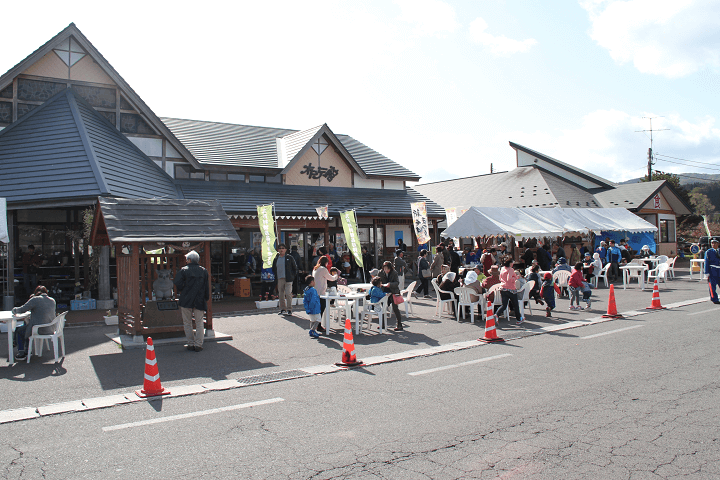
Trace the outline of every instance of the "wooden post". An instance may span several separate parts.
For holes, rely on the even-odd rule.
[[[377,225],[376,220],[377,219],[373,218],[373,233],[374,243],[373,241],[374,246],[373,250],[375,251],[373,253],[374,257],[374,264],[376,268],[379,268],[378,259],[378,242]]]
[[[213,330],[212,313],[212,282],[210,277],[208,282],[209,294],[209,298],[207,306],[206,321],[205,329],[209,330]],[[207,241],[204,244],[203,258],[203,262],[208,270],[209,275],[211,278],[211,242]]]
[[[436,219],[433,219],[432,222],[433,222],[434,238],[434,245],[438,245],[439,244],[439,240],[438,223]]]
[[[324,230],[324,246],[327,250],[328,249],[329,241],[329,219],[325,221]]]
[[[7,245],[7,289],[5,298],[3,300],[3,310],[11,310],[14,306],[14,270],[15,266],[14,265],[16,245],[14,222],[15,211],[7,211],[7,225],[9,241]]]
[[[141,309],[140,290],[142,287],[140,282],[139,267],[140,259],[139,255],[140,243],[130,243],[129,246],[131,252],[130,271],[128,272],[129,280],[129,286],[131,293],[131,310],[133,317],[133,323],[134,337],[140,336],[140,338],[134,338],[133,340],[142,341]]]
[[[230,246],[229,242],[223,240],[222,244],[223,268],[223,280],[228,282],[229,278],[229,262]]]

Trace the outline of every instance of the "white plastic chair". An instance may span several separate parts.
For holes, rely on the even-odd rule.
[[[626,286],[630,284],[632,279],[638,280],[637,281],[640,286],[644,283],[644,279],[645,271],[647,270],[647,266],[643,264],[645,268],[644,270],[630,269],[623,269],[623,274],[624,278],[623,287],[625,290]]]
[[[410,317],[408,311],[414,316],[413,308],[412,305],[413,293],[417,283],[417,281],[414,281],[409,284],[407,288],[401,291],[401,295],[404,299],[405,311],[406,317]]]
[[[650,279],[656,279],[665,283],[666,283],[669,267],[667,263],[661,263],[654,269],[648,271],[648,284],[652,283]]]
[[[474,319],[475,307],[482,304],[484,297],[478,294],[476,290],[468,287],[457,287],[453,290],[458,296],[458,301],[456,311],[456,319],[459,323],[460,315],[460,310],[462,310],[463,318],[465,320],[465,309],[462,307],[468,306],[470,310],[471,323],[474,323]],[[478,301],[472,301],[471,295],[479,297]]]
[[[367,319],[367,328],[370,329],[372,325],[372,320],[373,316],[377,316],[378,318],[380,333],[383,333],[383,324],[385,329],[387,329],[387,311],[389,295],[385,295],[382,299],[374,303],[367,301],[364,305],[361,322],[365,323],[365,319]]]
[[[662,264],[663,263],[667,263],[669,259],[669,257],[665,255],[660,255],[656,258],[658,258],[658,265]]]
[[[671,259],[670,259],[666,262],[668,266],[668,272],[669,276],[673,279],[675,278],[674,273],[675,263],[678,257],[676,256]]]
[[[352,310],[355,305],[355,301],[347,299],[335,299],[334,305],[328,305],[329,310],[328,315],[332,316],[334,312],[338,312],[337,320],[341,322],[342,316],[340,315],[344,314],[345,318],[352,318]],[[342,294],[355,293],[348,286],[342,285],[337,285],[338,293]]]
[[[595,287],[597,288],[599,283],[599,279],[603,279],[606,289],[608,286],[608,271],[610,267],[611,263],[607,263],[602,269],[599,273],[599,274],[594,276],[593,280],[594,280]]]
[[[526,283],[523,288],[522,293],[522,297],[519,299],[519,303],[521,310],[521,316],[525,317],[524,308],[528,308],[532,316],[532,310],[530,298],[530,293],[533,288],[535,284],[535,280],[531,280]],[[519,295],[521,292],[518,292]]]
[[[493,311],[496,312],[500,306],[502,306],[501,284],[496,284],[491,287],[486,295],[486,299],[490,292],[494,292],[494,296],[492,306],[493,304]],[[509,308],[505,310],[506,320],[510,321],[509,320]]]
[[[435,277],[431,281],[432,284],[437,296],[436,303],[436,309],[435,316],[440,316],[442,309],[442,307],[448,304],[452,304],[456,308],[456,300],[453,291],[445,291],[441,290]],[[442,293],[450,294],[450,298],[443,300],[440,295]]]
[[[27,363],[29,363],[33,352],[33,346],[34,344],[37,356],[42,356],[43,347],[48,340],[52,340],[54,352],[54,359],[56,363],[59,361],[58,341],[62,350],[62,356],[65,357],[64,331],[65,317],[68,312],[63,312],[54,319],[51,323],[38,325],[33,326],[31,335],[29,338],[29,346],[27,354]],[[39,334],[39,328],[52,327],[54,333],[50,334]],[[48,347],[49,350],[49,342]]]
[[[561,289],[564,288],[568,289],[568,283],[571,272],[564,270],[557,270],[553,275],[553,279],[554,283],[558,285]]]

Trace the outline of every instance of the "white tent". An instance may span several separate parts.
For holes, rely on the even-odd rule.
[[[9,243],[9,239],[7,226],[7,222],[6,199],[4,198],[0,198],[0,242]]]
[[[562,236],[567,233],[574,232],[585,234],[589,232],[611,231],[642,232],[657,231],[656,227],[624,208],[516,208],[472,207],[441,234],[445,237],[465,237],[510,235],[518,239],[527,238]]]

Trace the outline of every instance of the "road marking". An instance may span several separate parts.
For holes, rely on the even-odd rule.
[[[580,337],[580,339],[588,339],[597,337],[616,333],[628,330],[637,328],[644,327],[644,325],[636,325],[634,326],[628,327],[609,331],[601,333],[591,335],[583,337]]]
[[[697,315],[705,313],[714,312],[720,311],[720,309],[716,308],[706,310],[698,312],[690,313],[686,314],[689,316]]]
[[[475,360],[464,362],[462,363],[444,366],[431,369],[413,372],[408,373],[408,375],[414,376],[426,374],[449,369],[457,368],[463,366],[475,364],[492,360],[501,358],[506,357],[512,356],[512,354],[507,353]]]
[[[102,430],[106,432],[154,424],[195,417],[230,411],[262,405],[275,403],[284,401],[284,399],[279,397],[270,399],[229,406],[188,413],[184,414],[174,415],[146,420],[111,426],[103,427]]]

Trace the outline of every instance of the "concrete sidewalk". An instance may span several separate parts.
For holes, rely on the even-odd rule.
[[[340,325],[328,336],[313,341],[307,334],[309,323],[304,313],[291,317],[282,317],[273,312],[264,314],[219,316],[215,321],[216,330],[232,335],[233,340],[227,342],[207,343],[203,353],[188,352],[182,345],[158,346],[156,351],[162,384],[170,388],[245,377],[340,362],[343,337]],[[145,350],[122,350],[105,335],[117,331],[113,326],[79,326],[66,329],[67,356],[55,365],[51,352],[44,352],[43,358],[33,357],[30,364],[23,362],[10,365],[0,356],[0,375],[6,384],[0,392],[3,410],[126,393],[142,386],[145,357]],[[435,300],[414,300],[415,316],[405,320],[406,331],[398,333],[379,334],[377,328],[354,337],[358,359],[396,354],[412,350],[474,340],[484,335],[484,322],[470,324],[468,320],[457,322],[448,315],[434,318]],[[515,326],[513,316],[509,324],[502,318],[499,323],[499,334],[507,338],[523,336],[536,329],[597,317],[607,311],[608,289],[602,287],[593,291],[593,309],[589,311],[570,311],[568,298],[559,298],[553,318],[545,318],[544,308],[533,308],[533,315],[527,314],[524,325]],[[679,275],[677,279],[660,286],[662,305],[707,297],[707,283]],[[640,290],[636,284],[624,291],[621,284],[615,288],[618,311],[643,310],[651,304],[652,289]],[[672,310],[655,313],[662,315],[673,315]]]

